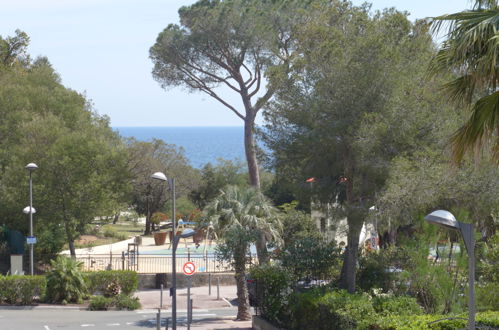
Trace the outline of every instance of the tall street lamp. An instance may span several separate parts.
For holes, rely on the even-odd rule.
[[[34,275],[34,255],[33,251],[34,249],[33,226],[33,213],[35,213],[34,208],[33,210],[32,193],[32,172],[39,168],[38,167],[35,163],[30,163],[25,166],[25,167],[29,172],[29,206],[30,230],[30,240],[28,243],[30,246],[30,275]]]
[[[444,227],[448,229],[457,230],[461,233],[468,253],[469,279],[469,306],[468,329],[473,330],[475,329],[475,294],[474,290],[475,272],[475,259],[474,248],[475,244],[474,237],[474,228],[473,224],[464,223],[457,221],[453,214],[444,210],[437,210],[425,216],[425,220],[431,223]]]
[[[177,312],[176,303],[176,243],[176,226],[175,191],[175,178],[167,178],[165,174],[161,172],[156,172],[150,177],[160,181],[167,182],[171,191],[172,197],[172,238],[173,242],[172,257],[172,286],[170,290],[170,294],[172,297],[172,329],[176,330],[176,310]]]

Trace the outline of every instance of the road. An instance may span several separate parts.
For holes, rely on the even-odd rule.
[[[156,310],[122,311],[88,311],[64,308],[58,309],[23,309],[25,310],[0,308],[0,329],[17,330],[34,330],[79,329],[97,330],[128,329],[156,329]],[[211,329],[214,327],[219,328],[220,319],[234,317],[237,312],[235,308],[226,308],[222,309],[206,309],[202,310],[198,309],[193,311],[193,320],[192,329]],[[178,329],[185,329],[186,315],[185,309],[177,312],[177,321]],[[170,311],[162,312],[161,319],[161,329],[165,329],[166,323],[166,318],[170,316]],[[169,323],[171,328],[171,320]]]

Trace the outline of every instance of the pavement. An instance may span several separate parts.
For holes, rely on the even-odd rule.
[[[235,321],[237,313],[237,307],[231,303],[237,298],[236,291],[236,286],[220,286],[218,294],[219,300],[217,296],[217,286],[212,286],[212,291],[210,296],[208,286],[191,288],[191,298],[193,301],[193,314],[200,313],[210,310],[222,310],[225,316],[212,315],[201,320],[195,320],[191,327],[194,329],[252,329],[251,321]],[[139,298],[143,311],[152,311],[157,312],[161,302],[161,290],[156,289],[136,291],[135,296]],[[177,313],[185,313],[187,309],[187,301],[188,297],[186,288],[182,289],[177,289]],[[169,290],[163,290],[163,302],[161,310],[167,313],[171,312],[171,298],[169,295]],[[177,329],[183,329],[181,326]]]

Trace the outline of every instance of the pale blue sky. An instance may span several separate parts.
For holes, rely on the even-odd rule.
[[[0,36],[13,35],[16,28],[26,31],[32,40],[28,52],[34,57],[38,55],[47,56],[66,86],[84,93],[93,101],[95,110],[110,117],[112,126],[241,126],[241,120],[217,102],[200,93],[190,94],[181,89],[165,91],[151,78],[152,65],[148,57],[148,51],[158,35],[167,25],[178,21],[177,9],[184,5],[192,4],[193,0],[0,0]],[[433,16],[459,11],[467,8],[471,5],[469,0],[373,0],[373,9],[392,7],[410,12],[411,19]],[[364,1],[352,1],[358,5]],[[235,104],[238,99],[231,97]]]

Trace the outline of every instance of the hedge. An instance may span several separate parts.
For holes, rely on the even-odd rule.
[[[10,304],[19,304],[26,305],[33,304],[37,298],[41,298],[44,296],[46,289],[46,280],[45,276],[33,276],[21,275],[1,276],[0,274],[0,302]]]
[[[425,315],[408,315],[402,316],[398,315],[394,315],[382,318],[370,323],[369,329],[388,330],[402,330],[425,329],[442,330],[465,329],[467,326],[467,314],[449,315],[443,315],[427,314]],[[499,311],[488,311],[486,312],[481,312],[476,314],[476,327],[488,327],[492,329],[499,329]],[[457,317],[459,319],[447,319]]]
[[[137,290],[138,284],[138,276],[135,271],[121,270],[111,270],[107,271],[102,271],[86,273],[86,278],[88,290],[91,294],[100,293],[106,296],[111,297],[120,294],[130,295]]]

